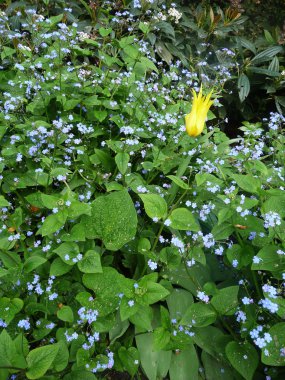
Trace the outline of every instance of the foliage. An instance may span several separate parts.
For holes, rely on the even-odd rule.
[[[38,6],[25,7],[19,2],[10,2],[0,17],[1,62],[0,81],[1,193],[0,266],[0,379],[99,379],[123,372],[134,378],[182,380],[186,379],[263,379],[265,374],[275,379],[284,377],[285,352],[284,293],[285,273],[284,118],[281,113],[285,103],[279,93],[284,86],[283,48],[268,31],[258,42],[245,39],[240,28],[246,20],[233,11],[199,7],[195,12],[158,1],[138,1],[117,4],[115,15],[109,1],[103,1],[99,9],[83,1],[74,3],[74,12],[61,1],[44,1]],[[185,133],[184,118],[191,108],[191,89],[199,90],[201,82],[208,93],[213,89],[215,101],[208,115],[207,129],[196,139]],[[279,111],[266,112],[266,97],[258,99],[260,107],[252,116],[248,110],[251,88],[267,91]],[[240,125],[239,137],[231,138],[223,132],[230,106],[233,111],[250,117]]]

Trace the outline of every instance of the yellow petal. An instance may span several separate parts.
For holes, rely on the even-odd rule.
[[[196,92],[192,89],[193,98],[191,112],[185,116],[185,122],[187,134],[191,136],[195,137],[201,134],[204,128],[208,112],[214,101],[210,100],[213,90],[206,96],[203,96],[202,85],[201,85],[198,95],[198,97]]]

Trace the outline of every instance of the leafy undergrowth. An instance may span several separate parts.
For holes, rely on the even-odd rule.
[[[1,63],[0,78],[0,134],[1,140],[0,175],[0,263],[0,379],[140,379],[200,380],[241,379],[280,379],[284,376],[285,354],[285,302],[284,298],[285,268],[284,118],[282,114],[284,79],[283,47],[275,43],[271,34],[257,47],[243,37],[240,27],[246,20],[232,10],[220,11],[198,10],[195,15],[184,9],[163,2],[135,1],[115,11],[107,0],[96,10],[83,1],[73,9],[59,5],[53,15],[47,1],[40,7],[12,4],[0,14]],[[197,137],[191,137],[185,132],[184,117],[190,112],[192,100],[191,88],[198,92],[202,83],[205,93],[213,92],[213,104],[208,114],[207,128]],[[252,115],[249,111],[251,90],[258,87],[260,93],[268,92],[249,121],[244,121],[232,140],[223,130],[229,130],[227,112]],[[182,35],[187,31],[198,39],[187,40],[187,50],[183,53],[179,45],[183,44]],[[274,103],[277,109],[263,114]]]

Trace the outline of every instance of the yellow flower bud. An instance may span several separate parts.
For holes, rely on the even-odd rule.
[[[210,99],[212,94],[212,90],[207,96],[203,96],[202,91],[202,84],[200,90],[197,97],[196,91],[192,90],[193,98],[192,108],[190,113],[185,116],[186,130],[189,136],[195,137],[201,134],[204,128],[207,115],[210,108],[213,103]]]

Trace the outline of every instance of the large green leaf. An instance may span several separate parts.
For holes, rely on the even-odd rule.
[[[74,319],[73,311],[72,310],[70,306],[63,305],[57,312],[57,317],[61,320],[63,321],[72,323]]]
[[[259,359],[258,355],[254,347],[250,344],[246,342],[244,343],[239,343],[235,341],[227,343],[226,349],[226,353],[227,357],[234,368],[242,375],[244,379],[248,380],[252,379],[256,369],[258,365]]]
[[[214,357],[208,354],[204,351],[203,350],[201,357],[205,372],[205,379],[210,380],[236,380],[237,378],[234,374],[234,369],[233,371],[229,365],[228,365],[223,361],[216,357]]]
[[[273,340],[267,344],[262,350],[262,356],[261,360],[265,365],[276,366],[285,366],[285,357],[284,353],[285,331],[285,322],[281,322],[272,326],[268,332]]]
[[[128,164],[130,157],[128,153],[124,152],[119,152],[115,157],[115,161],[119,170],[122,174],[125,174],[127,170],[128,166]]]
[[[171,351],[155,351],[153,346],[154,342],[153,335],[152,333],[147,333],[145,334],[136,335],[136,342],[137,346],[140,356],[141,361],[141,365],[149,380],[155,380],[163,378],[166,376],[170,366],[171,356]]]
[[[83,216],[82,221],[86,231],[86,237],[90,239],[98,238],[102,240],[108,250],[118,250],[135,236],[137,225],[137,214],[131,198],[126,190],[117,191],[105,196],[98,197],[92,204],[92,212],[91,216]]]
[[[0,337],[0,367],[11,366],[15,365],[15,360],[17,353],[15,344],[12,340],[10,336],[5,329],[1,332]]]
[[[167,297],[166,301],[168,306],[169,313],[171,318],[174,318],[179,320],[188,308],[193,302],[193,297],[191,293],[190,292],[183,289],[178,288],[174,288],[171,294]]]
[[[266,49],[257,54],[251,61],[251,62],[255,64],[267,61],[274,57],[276,55],[284,50],[285,49],[281,46],[271,46],[273,47],[269,47]]]
[[[5,297],[1,298],[0,299],[0,318],[2,319],[8,324],[13,320],[15,316],[23,307],[24,303],[21,299],[17,298],[12,299]]]
[[[187,310],[182,319],[180,323],[183,325],[188,325],[190,324],[195,326],[196,327],[204,327],[210,325],[215,322],[216,318],[217,318],[217,314],[211,306],[207,304],[199,303],[193,303]]]
[[[195,348],[193,344],[189,344],[189,346],[187,349],[173,353],[172,352],[171,362],[169,370],[170,380],[198,380],[199,361],[197,355]]]
[[[125,278],[125,277],[117,272],[114,268],[108,267],[102,267],[103,273],[85,274],[83,276],[83,283],[87,288],[92,289],[95,294],[95,298],[92,302],[93,307],[98,310],[100,318],[101,317],[105,316],[116,310],[119,305],[120,301],[119,295],[122,294],[128,295],[130,291],[133,287],[133,281]]]
[[[83,370],[75,370],[64,376],[63,380],[83,380],[81,379],[88,380],[96,380],[96,378],[94,374],[89,371]]]
[[[277,245],[266,245],[260,250],[256,256],[256,261],[252,264],[251,269],[254,270],[266,270],[270,271],[281,270],[285,271],[285,261],[284,256],[280,255],[277,253],[278,249],[279,249]]]
[[[151,218],[162,218],[166,216],[167,210],[167,204],[165,200],[160,196],[156,194],[141,194],[139,195],[142,200],[143,201],[146,214]]]
[[[239,286],[231,286],[219,290],[219,291],[216,295],[215,294],[211,300],[211,304],[219,314],[224,315],[233,315],[236,311],[238,305],[238,301],[237,297],[239,289]]]
[[[45,236],[53,233],[59,230],[65,223],[68,215],[67,210],[60,210],[58,213],[49,215],[44,221],[42,226],[38,232],[42,234],[42,236]]]
[[[240,188],[250,193],[258,193],[261,188],[261,181],[257,178],[250,174],[244,175],[233,174],[232,177],[237,183]]]
[[[85,253],[83,258],[82,260],[78,262],[78,267],[81,272],[88,273],[102,273],[101,260],[99,252],[97,252],[93,250],[90,250]]]
[[[200,227],[192,213],[189,210],[185,208],[178,208],[174,210],[173,210],[169,218],[171,222],[171,228],[177,229],[180,230],[187,230],[197,232],[200,230]]]
[[[57,372],[61,372],[62,371],[67,367],[68,363],[69,355],[69,351],[66,344],[63,340],[62,340],[57,343],[57,344],[59,347],[58,353],[57,354],[53,362],[53,367]]]
[[[28,366],[28,370],[26,373],[27,379],[39,379],[45,374],[52,364],[59,350],[59,345],[53,344],[54,345],[49,345],[37,348],[30,351],[26,359]]]
[[[131,376],[134,376],[138,369],[139,358],[139,354],[137,349],[133,347],[128,348],[128,349],[122,346],[118,351],[118,355],[125,368]]]

